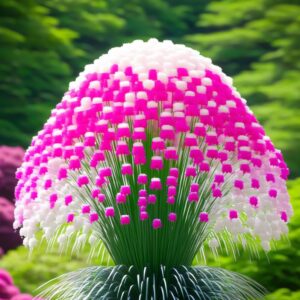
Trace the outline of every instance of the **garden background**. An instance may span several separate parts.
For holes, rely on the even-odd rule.
[[[300,4],[299,0],[127,0],[1,0],[0,8],[0,145],[27,147],[33,135],[40,129],[54,107],[67,89],[69,81],[73,80],[86,64],[91,62],[112,47],[137,39],[146,39],[153,37],[160,39],[171,39],[177,43],[183,43],[199,50],[201,54],[211,57],[214,63],[221,66],[226,73],[234,78],[234,84],[249,104],[277,147],[282,150],[291,172],[288,184],[295,214],[290,224],[289,242],[280,243],[267,257],[262,251],[260,259],[250,260],[242,253],[236,262],[228,256],[209,262],[248,275],[262,284],[272,293],[266,299],[295,300],[300,298],[300,113]],[[0,260],[0,268],[5,268],[11,273],[17,286],[24,292],[34,293],[39,285],[57,275],[87,265],[85,257],[70,257],[51,253],[47,255],[40,251],[29,256],[26,249],[20,247],[4,254]],[[7,227],[11,226],[12,210],[11,203],[13,199],[11,193],[14,183],[13,174],[23,152],[18,148],[2,148],[0,152],[0,198],[0,229],[0,245],[5,253],[10,239],[14,239],[11,247],[20,242]]]

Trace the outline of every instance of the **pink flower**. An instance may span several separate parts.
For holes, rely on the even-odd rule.
[[[115,211],[113,207],[107,207],[105,210],[105,216],[108,217],[114,217],[115,215]]]
[[[154,229],[158,229],[162,227],[162,223],[160,219],[157,218],[152,221],[152,226]]]
[[[232,221],[232,219],[237,219],[238,217],[238,212],[235,210],[230,210],[229,213],[229,217]]]
[[[120,220],[120,221],[122,225],[126,225],[130,224],[130,216],[128,215],[121,215]]]
[[[209,221],[209,217],[208,213],[204,212],[201,212],[199,216],[199,221],[202,222],[207,223]]]
[[[176,222],[177,218],[177,217],[176,213],[171,213],[173,212],[169,213],[168,218],[169,221],[172,222]]]

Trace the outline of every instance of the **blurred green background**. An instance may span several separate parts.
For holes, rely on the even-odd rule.
[[[273,293],[268,299],[300,299],[300,213],[299,198],[300,186],[300,154],[299,150],[300,142],[300,4],[299,0],[223,0],[219,1],[197,0],[24,0],[1,0],[0,8],[0,144],[27,147],[31,138],[41,127],[49,115],[50,111],[61,98],[69,83],[82,70],[84,65],[91,62],[112,47],[136,39],[146,39],[153,37],[160,39],[171,39],[175,42],[188,45],[198,50],[203,54],[212,58],[214,63],[221,66],[226,73],[234,78],[234,84],[252,108],[277,147],[282,150],[291,171],[289,186],[295,210],[295,216],[291,222],[290,245],[286,242],[270,253],[268,259],[263,253],[260,260],[250,262],[246,256],[241,258],[236,262],[229,258],[221,258],[219,262],[224,267],[244,273],[261,282]],[[32,292],[39,284],[64,271],[86,265],[81,257],[70,261],[66,258],[55,255],[34,255],[28,261],[26,250],[19,248],[6,255],[0,262],[0,267],[5,267],[11,272],[22,290]]]

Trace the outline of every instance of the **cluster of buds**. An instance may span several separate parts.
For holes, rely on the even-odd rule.
[[[247,236],[259,237],[263,248],[268,250],[271,239],[278,239],[287,232],[286,224],[292,212],[285,182],[289,172],[280,151],[275,148],[244,100],[232,86],[231,79],[224,74],[220,68],[194,50],[168,41],[160,42],[152,38],[147,42],[138,41],[112,49],[86,68],[70,86],[69,90],[56,107],[41,131],[33,139],[31,145],[26,152],[22,166],[17,171],[18,184],[15,191],[16,200],[15,225],[24,237],[24,244],[32,248],[36,243],[35,233],[42,228],[45,238],[58,237],[58,242],[63,243],[75,232],[79,232],[79,239],[83,244],[88,237],[92,245],[98,232],[103,232],[105,224],[119,224],[123,231],[135,224],[148,222],[149,230],[161,230],[165,227],[175,226],[187,218],[206,224],[212,234],[209,243],[211,247],[218,247],[217,235],[225,231],[235,236]]]

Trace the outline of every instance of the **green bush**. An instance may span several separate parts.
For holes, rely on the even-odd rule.
[[[271,294],[266,297],[266,300],[299,300],[300,298],[300,291],[298,291],[294,292],[288,289],[283,289],[285,288],[281,289],[280,289]]]
[[[41,248],[29,254],[29,250],[22,246],[15,250],[9,251],[0,261],[0,268],[5,269],[9,271],[14,280],[16,286],[18,286],[22,292],[28,292],[36,295],[38,291],[36,291],[37,288],[48,281],[62,274],[83,268],[87,266],[99,264],[100,265],[110,263],[107,256],[90,259],[89,256],[89,251],[86,249],[83,254],[79,255],[64,254],[54,251],[48,253],[43,244]]]

